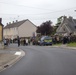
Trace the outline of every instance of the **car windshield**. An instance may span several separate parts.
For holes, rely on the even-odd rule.
[[[50,37],[46,37],[43,39],[47,39],[48,40],[52,38]]]
[[[52,38],[48,36],[45,36],[41,38],[41,40],[48,39],[48,40]]]

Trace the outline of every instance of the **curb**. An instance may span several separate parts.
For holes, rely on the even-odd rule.
[[[64,47],[60,46],[50,46],[53,48],[62,48],[71,49],[76,50],[76,47],[72,47],[62,46]]]
[[[20,51],[18,52],[21,52],[21,55],[17,55],[17,57],[13,60],[1,66],[0,71],[0,72],[8,68],[9,68],[19,61],[24,55],[25,57],[25,52],[23,50],[19,49]]]
[[[69,49],[76,50],[76,48],[74,47],[61,47],[59,48],[64,48]]]

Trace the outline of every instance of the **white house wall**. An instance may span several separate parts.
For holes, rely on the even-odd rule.
[[[35,31],[36,33],[36,26],[34,26],[31,22],[27,20],[27,21],[23,23],[23,24],[19,26],[18,31],[20,37],[31,37],[32,36]]]
[[[17,27],[14,28],[8,28],[3,30],[3,36],[6,38],[16,38],[16,37],[18,34],[17,30],[18,32]]]

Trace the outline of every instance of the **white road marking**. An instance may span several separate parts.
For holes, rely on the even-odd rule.
[[[21,55],[21,52],[16,52],[15,55]]]

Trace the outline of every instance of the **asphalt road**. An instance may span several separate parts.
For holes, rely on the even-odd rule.
[[[76,75],[76,50],[64,49],[58,48],[54,48],[43,46],[45,47],[41,46],[21,46],[20,48],[24,50],[26,53],[26,55],[18,62],[11,67],[6,69],[7,70],[5,70],[1,72],[0,71],[0,75]]]

